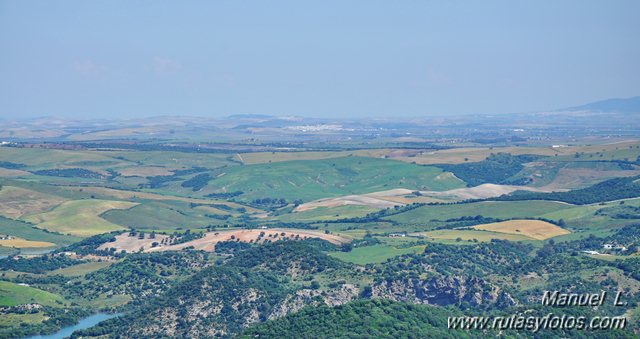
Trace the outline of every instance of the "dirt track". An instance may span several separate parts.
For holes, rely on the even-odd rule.
[[[542,190],[535,188],[523,186],[488,184],[483,184],[478,186],[467,188],[462,188],[439,192],[437,191],[424,191],[420,193],[428,196],[446,199],[455,200],[478,199],[483,199],[500,196],[502,195],[511,193],[517,190],[542,191]]]

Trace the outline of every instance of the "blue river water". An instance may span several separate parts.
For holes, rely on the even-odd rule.
[[[58,332],[48,335],[42,335],[32,336],[24,339],[60,339],[68,337],[75,331],[85,329],[94,326],[102,321],[116,317],[122,314],[98,313],[82,319],[81,318],[80,322],[74,325],[62,328]]]

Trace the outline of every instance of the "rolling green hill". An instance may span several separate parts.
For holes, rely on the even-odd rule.
[[[112,223],[132,228],[146,230],[173,229],[205,226],[211,224],[217,224],[221,220],[206,217],[207,212],[191,208],[187,202],[169,201],[164,202],[152,201],[146,201],[130,209],[116,209],[108,211],[102,215],[102,218]]]
[[[543,214],[570,208],[573,206],[567,204],[550,201],[517,201],[507,202],[487,201],[483,202],[468,203],[445,205],[428,205],[424,206],[385,218],[385,219],[407,224],[422,223],[428,223],[433,220],[444,220],[469,216],[475,216],[480,215],[484,217],[488,217],[500,219],[521,218],[527,218],[536,217]]]
[[[10,235],[16,237],[34,241],[42,241],[55,243],[56,245],[61,246],[67,245],[80,240],[80,238],[72,236],[49,232],[36,228],[32,225],[25,222],[6,218],[0,216],[0,234]]]
[[[615,178],[601,182],[589,187],[565,192],[540,193],[540,192],[517,191],[511,194],[495,198],[495,200],[511,201],[522,200],[548,200],[561,201],[569,203],[582,205],[622,199],[640,197],[640,176],[631,177]]]
[[[13,306],[21,304],[36,303],[43,305],[50,306],[62,305],[63,299],[61,296],[35,288],[21,285],[5,281],[0,281],[0,306]]]
[[[298,199],[305,201],[350,194],[359,194],[398,188],[440,191],[464,187],[465,183],[451,175],[443,172],[438,168],[405,163],[392,160],[356,157],[344,157],[342,158],[305,161],[295,161],[250,165],[230,168],[228,172],[211,181],[203,191],[240,191],[244,192],[237,199],[246,201],[265,197],[282,198],[291,201]]]
[[[32,215],[26,218],[27,221],[37,225],[38,228],[46,229],[52,231],[79,236],[88,236],[123,229],[124,227],[109,222],[101,218],[100,215],[105,212],[112,209],[126,209],[135,206],[136,203],[122,201],[91,199],[68,201],[49,211],[44,213]]]

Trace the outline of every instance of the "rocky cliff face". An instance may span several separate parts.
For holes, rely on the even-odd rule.
[[[283,317],[309,306],[338,306],[360,298],[384,299],[415,304],[448,305],[465,304],[482,307],[507,307],[515,304],[513,298],[500,288],[478,277],[461,274],[442,274],[426,268],[412,266],[414,275],[402,274],[395,267],[388,269],[399,274],[384,274],[379,271],[347,266],[312,248],[306,248],[299,244],[272,244],[253,248],[237,254],[225,262],[204,268],[193,275],[176,283],[150,302],[139,307],[109,329],[114,336],[133,338],[162,336],[204,338],[219,336],[230,336],[240,333],[253,324]],[[362,291],[353,281],[369,282],[378,281]],[[424,273],[432,275],[425,279],[409,278],[404,276],[420,276]],[[353,279],[348,274],[357,275],[358,279]],[[379,280],[384,276],[390,280]]]
[[[214,293],[207,292],[207,299],[200,296],[189,300],[178,298],[176,305],[157,309],[145,315],[145,321],[137,324],[121,335],[128,338],[145,337],[150,337],[160,334],[165,334],[171,336],[178,336],[187,333],[191,337],[209,337],[230,335],[261,321],[276,319],[298,311],[304,307],[323,304],[334,306],[343,304],[358,298],[359,289],[356,285],[345,284],[333,289],[321,291],[313,289],[301,289],[286,295],[267,313],[263,304],[268,303],[268,292],[253,288],[242,290],[238,289],[230,300],[217,299]],[[206,290],[210,287],[205,285]]]
[[[269,317],[269,320],[275,319],[300,310],[304,307],[312,305],[318,305],[322,303],[331,306],[337,306],[355,300],[358,296],[360,291],[357,286],[350,284],[345,284],[337,288],[326,291],[313,290],[309,289],[304,289],[300,290],[295,293],[288,296],[272,310],[273,311]]]
[[[369,297],[374,298],[383,298],[398,301],[408,302],[420,304],[427,304],[444,306],[454,304],[459,304],[465,302],[473,306],[495,305],[500,306],[511,306],[516,304],[515,300],[507,293],[495,286],[477,277],[445,276],[447,277],[434,277],[427,280],[408,279],[404,280],[385,281],[373,285]]]

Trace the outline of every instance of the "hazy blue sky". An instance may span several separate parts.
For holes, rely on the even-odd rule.
[[[640,1],[566,1],[560,0],[538,1],[376,1],[372,0],[306,1],[56,1],[0,0],[0,117],[56,115],[79,117],[125,117],[176,114],[221,116],[230,114],[253,113],[316,116],[374,116],[521,112],[565,107],[605,98],[640,96]]]

